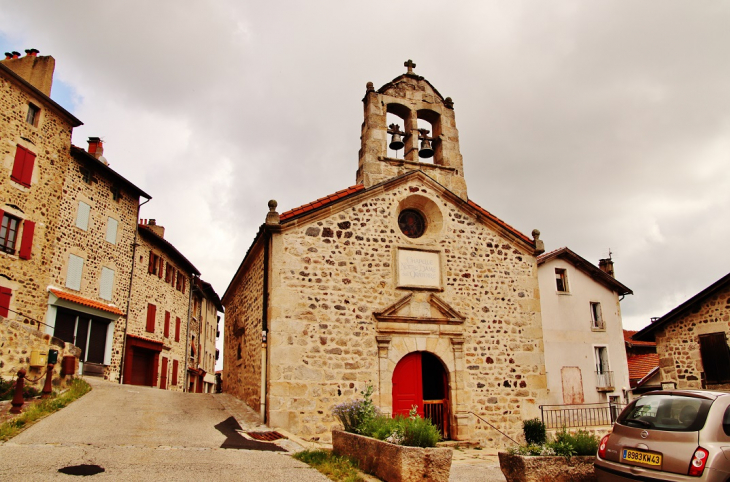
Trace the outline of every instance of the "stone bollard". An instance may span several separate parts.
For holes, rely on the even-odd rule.
[[[17,374],[17,378],[14,397],[11,403],[12,407],[9,411],[10,413],[17,414],[21,413],[24,402],[23,396],[24,380],[26,373],[26,369],[20,369]]]
[[[54,364],[50,362],[47,366],[47,370],[45,383],[42,392],[42,398],[45,399],[50,397],[52,393],[52,381]]]

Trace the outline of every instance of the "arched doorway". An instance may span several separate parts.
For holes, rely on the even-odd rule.
[[[449,422],[450,416],[448,398],[448,376],[445,368],[439,358],[428,352],[412,352],[401,359],[394,369],[392,380],[392,397],[393,415],[408,415],[413,406],[417,406],[417,412],[419,416],[430,419],[439,429],[444,439],[449,439]]]

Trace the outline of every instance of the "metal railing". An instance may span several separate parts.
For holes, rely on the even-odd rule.
[[[613,371],[605,371],[601,372],[595,372],[596,376],[596,389],[600,390],[602,389],[606,389],[614,387],[614,380]]]
[[[540,405],[542,420],[547,429],[569,428],[595,426],[612,425],[624,407],[622,404],[610,403],[597,403],[595,404],[553,405]]]

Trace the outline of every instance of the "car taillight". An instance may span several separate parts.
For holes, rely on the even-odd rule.
[[[603,436],[599,444],[598,453],[598,457],[605,459],[607,444],[610,434]]]
[[[701,476],[704,470],[707,460],[709,454],[707,450],[699,446],[695,451],[692,460],[690,464],[689,469],[688,475],[693,476]]]

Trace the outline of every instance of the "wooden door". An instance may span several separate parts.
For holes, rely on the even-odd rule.
[[[131,384],[136,385],[149,386],[153,385],[152,369],[154,352],[134,347],[133,351],[132,372],[132,377]]]
[[[420,352],[415,352],[407,355],[397,364],[392,377],[392,389],[393,415],[402,415],[407,416],[414,405],[417,406],[417,412],[422,418],[424,415],[423,392],[422,379],[422,360]]]
[[[167,388],[167,381],[168,375],[167,377],[168,369],[168,358],[166,357],[162,357],[161,369],[160,378],[160,389],[164,389],[163,390]]]

